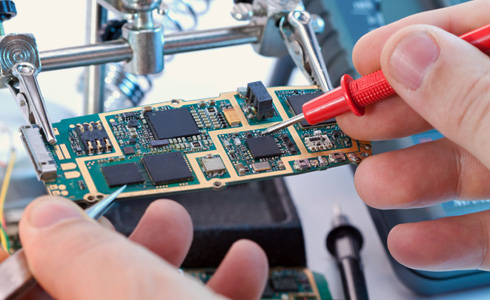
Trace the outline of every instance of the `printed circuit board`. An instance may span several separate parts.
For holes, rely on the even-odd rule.
[[[324,277],[307,269],[299,268],[271,268],[269,275],[261,300],[332,300],[332,298],[326,281]],[[183,270],[188,274],[204,283],[207,283],[214,273],[214,269],[208,270]]]
[[[35,166],[38,176],[45,184],[49,194],[64,196],[75,201],[93,202],[99,200],[122,185],[129,185],[120,198],[154,197],[167,194],[209,189],[221,189],[227,185],[322,170],[351,163],[356,164],[371,155],[371,146],[369,142],[355,140],[344,134],[333,119],[313,127],[303,122],[269,135],[263,135],[262,131],[273,124],[291,117],[300,112],[302,104],[318,95],[319,91],[316,86],[267,88],[260,82],[254,82],[236,92],[224,93],[217,97],[192,101],[174,100],[146,106],[67,119],[53,125],[58,143],[54,146],[47,143],[36,126],[25,126],[21,128],[22,138]]]

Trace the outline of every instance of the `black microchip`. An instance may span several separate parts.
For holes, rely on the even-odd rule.
[[[297,282],[295,278],[291,276],[284,276],[276,278],[272,278],[272,285],[275,290],[279,292],[299,292],[299,287]]]
[[[145,118],[147,119],[154,136],[157,140],[181,137],[186,137],[201,134],[190,112],[187,108],[180,108],[160,111],[145,112]]]
[[[137,143],[137,139],[135,138],[131,138],[129,141],[130,144],[136,144]]]
[[[312,93],[297,95],[292,95],[294,96],[287,97],[287,100],[294,113],[297,115],[303,113],[302,106],[307,102],[323,94],[324,93],[318,92],[314,92],[316,93]],[[303,128],[306,128],[314,126],[319,126],[327,124],[333,122],[335,122],[335,119],[329,119],[331,120],[324,121],[315,125],[311,125],[305,120],[301,121],[300,123]]]
[[[194,178],[183,156],[180,152],[171,152],[168,153],[146,156],[142,159],[144,165],[154,185],[158,185],[171,183],[188,181]]]
[[[127,155],[131,155],[135,154],[135,151],[133,147],[129,146],[125,147],[122,149],[124,154]]]
[[[151,141],[150,143],[152,148],[161,147],[167,146],[169,145],[169,141],[166,139],[162,140]]]
[[[126,119],[137,118],[138,116],[139,115],[135,112],[129,112],[125,113],[121,113],[123,114],[121,115],[123,119]]]
[[[102,172],[104,176],[109,187],[113,187],[132,184],[140,183],[144,181],[137,164],[135,163],[126,163],[122,164],[113,165],[102,167]]]
[[[249,138],[246,141],[249,148],[255,160],[256,159],[265,158],[277,156],[280,156],[282,153],[275,140],[272,136],[265,136],[261,137]]]

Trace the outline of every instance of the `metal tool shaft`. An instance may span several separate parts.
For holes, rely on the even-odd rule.
[[[114,201],[117,197],[121,193],[125,190],[127,186],[125,185],[124,185],[116,191],[96,204],[89,208],[85,210],[86,214],[91,218],[95,220],[97,220],[107,212],[114,202]]]
[[[290,126],[296,123],[300,122],[305,119],[303,114],[301,113],[289,119],[271,126],[265,130],[264,129],[263,134],[268,134],[281,130]]]

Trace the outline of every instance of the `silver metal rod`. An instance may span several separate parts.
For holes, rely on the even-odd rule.
[[[104,63],[100,65],[94,65],[86,67],[84,79],[84,103],[83,110],[84,114],[95,114],[103,111],[104,105],[104,88],[105,84],[104,80],[105,74],[105,70]],[[87,44],[94,44],[100,41],[99,36],[102,25],[107,22],[107,10],[98,4],[96,0],[87,0],[87,31],[86,40]]]
[[[165,37],[164,52],[165,55],[169,55],[187,52],[211,49],[216,48],[232,46],[253,43],[257,43],[263,29],[263,25],[245,25],[243,26],[239,26],[197,31],[191,31],[166,35]]]
[[[108,42],[68,48],[40,52],[42,71],[50,71],[69,68],[88,66],[96,64],[102,64],[130,60],[132,57],[132,52],[131,48],[127,42],[122,40]]]
[[[132,57],[132,51],[130,46],[125,40],[117,40],[108,42],[98,43],[82,46],[60,49],[40,52],[42,71],[50,71],[68,68],[72,68],[130,60]],[[259,25],[246,25],[244,26],[230,27],[199,31],[192,31],[172,34],[165,36],[164,54],[168,55],[231,46],[258,42],[261,31],[263,27]]]

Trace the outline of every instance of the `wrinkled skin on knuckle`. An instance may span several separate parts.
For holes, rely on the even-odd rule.
[[[483,74],[474,74],[470,84],[466,88],[462,88],[457,91],[456,98],[452,103],[451,111],[453,114],[452,118],[454,121],[455,130],[458,130],[460,135],[467,135],[471,136],[481,128],[481,125],[489,124],[490,118],[490,71],[487,71]]]

